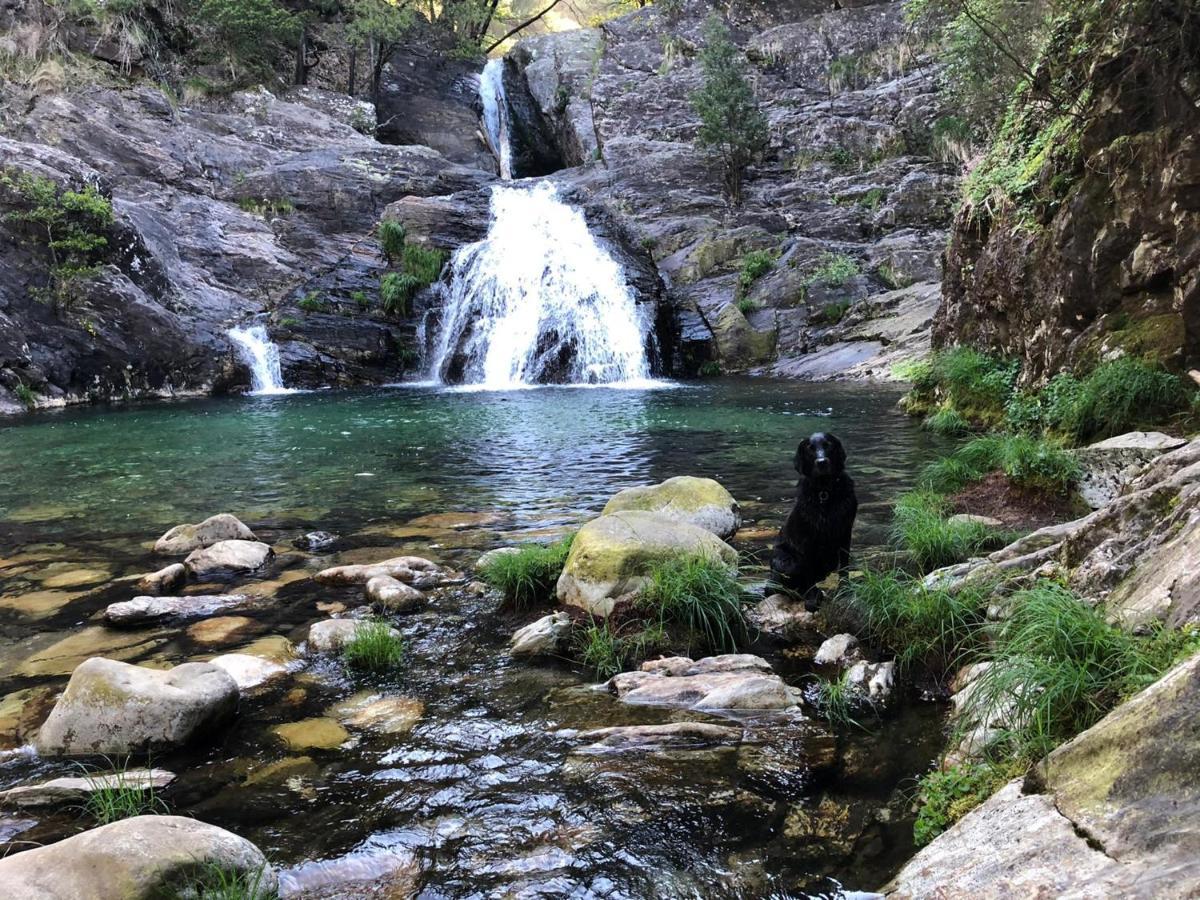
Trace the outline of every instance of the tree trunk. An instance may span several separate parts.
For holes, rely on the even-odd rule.
[[[295,58],[294,79],[294,84],[299,85],[304,85],[307,81],[306,50],[308,37],[307,25],[302,25],[297,47]]]

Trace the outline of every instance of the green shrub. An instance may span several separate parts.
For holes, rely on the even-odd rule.
[[[407,231],[401,223],[388,220],[380,223],[378,233],[382,253],[388,265],[394,265],[402,260],[406,245]]]
[[[873,642],[891,648],[900,667],[904,669],[916,668],[933,675],[949,672],[968,661],[979,652],[983,642],[982,630],[991,585],[963,585],[954,591],[928,587],[919,579],[897,571],[885,572],[868,570],[840,591],[835,601],[835,615],[840,615]]]
[[[379,285],[379,294],[382,308],[386,314],[406,317],[411,314],[411,301],[416,294],[424,285],[415,277],[407,273],[388,272],[381,277]]]
[[[858,262],[848,255],[829,252],[824,252],[819,259],[817,267],[810,275],[807,281],[808,286],[823,284],[833,287],[842,286],[859,274],[861,270]]]
[[[13,388],[13,392],[18,401],[30,411],[36,409],[37,403],[37,398],[35,393],[28,385],[23,382],[20,382]]]
[[[770,272],[775,263],[776,256],[774,252],[769,250],[758,250],[747,253],[742,259],[739,276],[738,287],[740,293],[745,294],[758,279]]]
[[[918,811],[913,828],[914,844],[924,846],[989,797],[1000,787],[1021,773],[1021,766],[987,762],[960,764],[941,771],[931,772],[920,778],[917,797]]]
[[[1062,742],[1091,726],[1123,699],[1153,682],[1179,659],[1200,649],[1200,638],[1192,631],[1159,631],[1142,638],[1108,624],[1101,609],[1087,605],[1058,583],[1043,581],[1013,595],[1009,602],[1010,615],[1003,625],[988,656],[992,665],[974,682],[959,719],[960,732],[985,719],[1005,723],[1006,730],[993,750],[1009,758],[1036,761]]]
[[[346,666],[351,669],[378,674],[386,674],[398,668],[404,661],[405,649],[402,637],[395,633],[386,621],[374,620],[364,624],[357,629],[352,639],[345,643],[341,652],[342,659]]]
[[[294,211],[294,205],[287,198],[251,197],[244,197],[237,200],[237,205],[245,212],[267,218],[286,215]]]
[[[648,581],[636,601],[637,608],[649,615],[668,634],[686,636],[689,649],[696,647],[707,651],[734,652],[748,640],[748,629],[743,606],[747,599],[744,591],[737,581],[736,572],[724,563],[704,555],[688,555],[669,559],[653,565],[648,574]]]
[[[722,373],[720,365],[717,361],[709,360],[700,365],[697,371],[698,376],[704,378],[715,377],[719,377]]]
[[[299,309],[306,313],[314,313],[327,311],[328,306],[327,302],[319,291],[314,290],[306,293],[296,304]]]
[[[961,447],[952,454],[925,467],[920,474],[919,483],[925,489],[945,493],[953,493],[995,471],[1002,471],[1012,483],[1023,488],[1049,491],[1060,494],[1066,494],[1080,479],[1083,471],[1074,456],[1044,439],[1023,435],[1001,434],[977,437]]]
[[[514,552],[494,555],[478,573],[485,582],[501,591],[505,608],[523,609],[551,599],[574,540],[573,533],[552,544],[523,544]]]
[[[290,48],[298,38],[301,28],[301,19],[274,0],[202,0],[196,18],[214,32],[216,40],[213,44],[227,54],[232,62],[245,69],[256,72],[268,73],[284,48]]]
[[[953,406],[943,405],[923,421],[923,427],[936,433],[949,436],[955,436],[965,434],[971,430],[971,423],[958,412]]]
[[[849,301],[836,301],[826,305],[820,309],[814,320],[831,326],[840,323],[850,309],[852,305]]]
[[[926,571],[964,561],[985,551],[1003,546],[1008,535],[977,522],[951,522],[949,504],[943,495],[927,491],[913,491],[903,495],[895,502],[894,511],[893,536],[921,570]]]
[[[882,188],[876,187],[868,190],[858,198],[858,204],[867,209],[873,211],[879,208],[887,197],[887,192]]]
[[[168,811],[166,804],[157,794],[153,785],[129,775],[129,761],[118,764],[110,764],[111,772],[86,772],[84,777],[88,784],[89,792],[84,805],[84,812],[101,825],[137,816],[164,813]]]
[[[999,424],[1003,419],[1005,407],[1012,394],[1020,364],[1015,360],[1005,360],[993,357],[969,347],[957,347],[935,353],[932,359],[933,375],[939,389],[951,405],[968,418],[986,425]]]
[[[599,679],[605,680],[637,664],[665,642],[665,635],[656,624],[635,629],[628,626],[623,630],[617,628],[607,619],[592,619],[587,626],[575,631],[572,640],[574,656],[586,667],[594,672]]]
[[[370,299],[366,292],[358,290],[351,293],[351,298],[360,310],[364,312],[368,311],[370,307]]]
[[[757,302],[750,298],[746,297],[741,297],[735,304],[736,308],[745,316],[747,316],[761,308]]]
[[[437,281],[446,260],[446,255],[444,251],[415,244],[406,244],[403,250],[403,271],[419,280],[423,286]]]
[[[1100,364],[1076,385],[1069,380],[1071,376],[1061,375],[1051,381],[1052,391],[1046,409],[1045,424],[1048,429],[1062,433],[1077,443],[1108,437],[1141,427],[1161,424],[1172,416],[1187,409],[1190,395],[1181,379],[1157,365],[1128,357]]]

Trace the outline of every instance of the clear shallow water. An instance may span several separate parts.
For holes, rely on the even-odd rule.
[[[61,687],[74,660],[47,647],[85,632],[97,610],[134,592],[121,579],[162,565],[146,548],[166,527],[221,511],[235,512],[282,553],[263,586],[277,598],[236,637],[213,648],[182,629],[154,629],[116,648],[103,632],[69,652],[104,652],[151,664],[203,657],[276,635],[302,641],[308,624],[328,614],[319,604],[360,602],[354,590],[319,589],[305,576],[324,565],[416,552],[465,570],[483,549],[576,526],[621,488],[686,473],[717,477],[742,501],[748,524],[734,544],[750,552],[763,545],[786,513],[794,479],[790,461],[797,439],[816,429],[833,430],[847,443],[860,496],[859,547],[879,546],[886,537],[888,503],[939,445],[894,408],[898,392],[857,386],[722,380],[658,391],[551,389],[497,393],[410,388],[228,399],[32,416],[0,427],[0,693]],[[831,890],[837,879],[858,889],[878,886],[910,851],[902,784],[923,769],[938,749],[936,710],[912,706],[870,734],[830,737],[813,721],[750,723],[754,746],[742,751],[655,757],[579,758],[573,730],[672,719],[671,713],[625,707],[589,689],[587,676],[565,664],[515,664],[503,653],[508,634],[533,616],[500,617],[492,597],[447,590],[426,612],[399,620],[410,646],[410,664],[397,683],[379,689],[423,701],[425,716],[407,737],[355,732],[352,748],[289,750],[269,728],[321,715],[367,685],[349,680],[335,663],[311,665],[279,687],[245,700],[238,722],[206,748],[154,760],[184,776],[167,797],[173,809],[231,828],[260,844],[296,884],[397,869],[410,873],[422,896],[784,896]],[[316,527],[343,535],[338,554],[314,558],[287,552],[289,539]],[[0,763],[0,785],[75,768],[19,756]],[[73,816],[45,817],[16,839],[49,841],[84,825]],[[756,648],[795,684],[807,675],[803,659],[763,642]],[[279,778],[259,777],[274,762],[283,766]],[[39,653],[52,657],[50,664],[27,665]]]

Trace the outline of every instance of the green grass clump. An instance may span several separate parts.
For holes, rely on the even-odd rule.
[[[406,244],[407,232],[405,228],[401,223],[393,221],[382,221],[379,226],[378,233],[382,253],[388,265],[394,265],[402,260]]]
[[[834,614],[852,622],[866,638],[895,651],[897,664],[903,669],[917,669],[938,677],[969,661],[981,648],[983,637],[980,629],[984,622],[991,585],[963,585],[954,591],[928,587],[919,579],[900,572],[867,570],[836,597]]]
[[[744,316],[756,311],[760,308],[759,304],[750,298],[746,297],[741,297],[735,304],[737,308]]]
[[[995,471],[1002,471],[1012,483],[1023,488],[1065,494],[1078,482],[1082,475],[1081,467],[1074,456],[1044,439],[1021,434],[999,434],[976,437],[950,455],[927,466],[921,472],[918,483],[926,490],[942,493],[953,493]]]
[[[640,628],[618,628],[607,619],[593,619],[587,626],[575,630],[572,640],[574,655],[585,667],[593,671],[599,679],[605,680],[634,666],[666,641],[665,633],[658,625],[647,625]]]
[[[861,723],[854,716],[860,703],[849,683],[848,672],[845,671],[835,678],[827,679],[819,679],[816,694],[816,706],[829,724],[842,731],[851,726],[862,727]]]
[[[359,627],[351,640],[342,647],[341,658],[348,668],[360,671],[381,674],[389,673],[399,667],[404,661],[405,649],[403,639],[383,620],[373,620]]]
[[[636,601],[638,609],[649,615],[666,632],[686,637],[689,648],[695,647],[718,652],[733,652],[748,639],[748,626],[744,614],[745,592],[737,582],[736,571],[720,561],[701,554],[673,558],[654,564],[648,575],[648,581]]]
[[[836,287],[844,285],[861,272],[860,266],[856,260],[848,255],[829,252],[825,252],[821,256],[817,267],[810,275],[807,281],[808,285],[822,284],[832,287]]]
[[[738,283],[739,291],[744,294],[760,278],[767,274],[775,264],[776,254],[770,250],[758,250],[749,252],[743,257],[741,264]]]
[[[1142,638],[1107,623],[1101,610],[1087,605],[1058,583],[1042,581],[1010,597],[1010,616],[1001,629],[987,658],[993,663],[973,684],[959,721],[962,732],[981,720],[1002,722],[1006,729],[993,750],[1008,758],[1036,761],[1055,747],[1093,725],[1122,700],[1154,682],[1178,660],[1200,649],[1200,639],[1194,631],[1159,631]]]
[[[502,592],[504,608],[523,609],[547,601],[553,596],[556,584],[564,566],[574,538],[573,533],[550,545],[531,543],[521,545],[515,552],[494,555],[478,573],[485,582]]]
[[[308,313],[323,312],[327,310],[328,306],[326,301],[319,291],[310,291],[303,296],[296,304],[301,311]]]
[[[23,382],[18,382],[13,391],[16,398],[26,409],[31,411],[35,409],[37,404],[36,395],[34,391],[28,385]]]
[[[965,434],[971,430],[971,423],[960,413],[953,406],[943,405],[925,419],[923,423],[923,427],[935,433],[950,436],[955,436]]]
[[[924,846],[989,797],[1000,787],[1021,773],[1021,766],[986,762],[960,764],[941,771],[931,772],[920,779],[917,798],[919,809],[913,828],[914,842],[917,846]]]
[[[1008,535],[977,522],[950,522],[951,513],[948,501],[943,495],[927,490],[919,490],[900,495],[894,506],[893,537],[923,572],[960,562],[978,555],[985,550],[996,549],[1004,543]]]
[[[408,317],[411,313],[411,303],[414,296],[425,285],[418,278],[407,273],[398,273],[390,272],[383,275],[380,280],[379,287],[380,302],[385,313],[402,317]]]
[[[266,866],[247,872],[216,863],[211,863],[205,866],[184,885],[169,890],[162,895],[170,900],[237,900],[278,900],[278,892],[268,888],[266,882]]]
[[[237,204],[242,211],[265,218],[286,215],[294,211],[294,205],[287,198],[253,197],[244,197],[237,200]]]
[[[144,815],[167,813],[168,809],[165,803],[157,794],[153,785],[130,775],[128,759],[121,764],[111,764],[112,772],[91,772],[84,774],[90,790],[84,805],[84,812],[99,824],[104,825],[124,819]]]
[[[417,279],[424,285],[430,284],[436,281],[439,277],[446,260],[446,254],[439,249],[429,248],[415,244],[406,244],[403,249],[403,271]]]
[[[838,325],[850,309],[852,304],[848,301],[837,301],[826,305],[814,316],[814,320],[829,325]]]
[[[858,204],[869,210],[874,211],[881,205],[886,198],[887,192],[882,188],[876,187],[870,189],[858,198]]]
[[[940,391],[952,406],[969,419],[988,425],[999,424],[1003,419],[1005,407],[1013,391],[1019,367],[1017,360],[1003,360],[968,347],[957,347],[934,354],[932,361],[932,375]]]
[[[1082,443],[1115,435],[1146,426],[1161,424],[1172,416],[1186,410],[1190,399],[1189,392],[1182,380],[1156,364],[1129,357],[1124,357],[1100,365],[1081,380],[1067,374],[1059,375],[1048,384],[1041,423],[1046,430],[1062,434],[1075,443]]]

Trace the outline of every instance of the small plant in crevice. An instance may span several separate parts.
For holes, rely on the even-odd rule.
[[[963,763],[941,770],[928,773],[919,779],[915,801],[919,809],[913,827],[914,844],[919,847],[927,844],[985,800],[1001,786],[1024,772],[1022,765],[1011,763],[980,762],[976,763]]]
[[[389,220],[385,220],[380,223],[378,230],[378,236],[383,257],[389,266],[395,265],[402,261],[407,238],[407,231],[401,223]]]
[[[885,200],[887,196],[886,190],[882,188],[876,187],[868,190],[858,198],[858,204],[868,210],[873,211],[877,210]]]
[[[814,702],[819,712],[831,726],[839,730],[844,730],[850,727],[864,728],[863,724],[856,717],[862,704],[849,682],[848,671],[844,671],[834,678],[819,678],[816,685]]]
[[[851,302],[847,300],[837,301],[825,305],[813,316],[814,322],[831,326],[839,324],[848,312],[852,306]]]
[[[313,290],[306,293],[296,304],[297,308],[306,313],[315,313],[326,312],[328,309],[328,303],[320,291]]]
[[[743,257],[740,268],[738,283],[738,293],[743,296],[753,285],[756,281],[771,271],[775,263],[776,255],[772,250],[759,250],[749,252]]]
[[[211,863],[202,867],[184,883],[162,893],[163,900],[278,900],[279,893],[267,886],[267,870],[265,865],[251,871],[245,871],[223,864]]]
[[[109,761],[110,772],[84,772],[89,791],[83,807],[85,814],[101,825],[142,815],[167,813],[168,809],[164,801],[159,797],[153,784],[137,773],[145,770],[131,770],[128,759],[118,762]],[[146,771],[151,768],[147,762]]]
[[[819,260],[817,266],[807,279],[807,284],[811,286],[822,284],[832,287],[839,287],[844,285],[861,272],[858,262],[846,254],[823,252]]]
[[[713,360],[709,360],[701,364],[697,370],[697,375],[702,378],[718,377],[723,373],[719,362]]]
[[[758,302],[748,297],[742,297],[736,301],[735,306],[745,317],[761,308]]]
[[[501,591],[503,608],[521,610],[552,599],[556,583],[568,557],[574,538],[572,533],[552,544],[524,544],[512,552],[494,554],[480,570],[479,575],[486,583]]]
[[[658,625],[665,632],[686,641],[688,647],[714,652],[734,652],[748,640],[749,628],[745,615],[746,593],[738,582],[736,570],[724,562],[701,554],[670,558],[651,566],[643,589],[634,602],[636,609]]]
[[[381,277],[379,285],[380,304],[385,313],[401,317],[408,317],[412,311],[412,299],[423,285],[417,278],[407,273],[388,272]]]
[[[264,218],[278,217],[289,214],[294,211],[294,205],[287,198],[255,197],[242,197],[236,201],[239,208],[248,213]]]
[[[13,393],[16,398],[26,409],[31,411],[36,409],[37,403],[36,393],[24,382],[18,381],[17,385],[13,388]]]
[[[403,664],[405,655],[405,645],[402,637],[384,620],[372,620],[359,626],[351,639],[344,644],[341,651],[342,662],[350,669],[380,675],[393,672]]]

